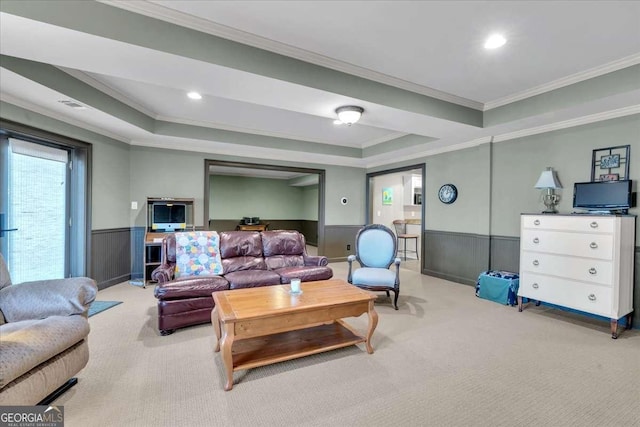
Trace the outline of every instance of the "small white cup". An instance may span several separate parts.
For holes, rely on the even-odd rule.
[[[291,292],[294,293],[298,293],[300,292],[300,288],[301,280],[299,279],[291,279],[290,285],[291,287]]]

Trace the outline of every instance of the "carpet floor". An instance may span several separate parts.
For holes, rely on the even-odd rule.
[[[214,352],[215,339],[211,324],[185,328],[165,337],[158,335],[156,303],[151,285],[145,289],[124,283],[100,291],[99,299],[125,301],[120,307],[90,318],[90,361],[78,376],[79,383],[54,403],[65,406],[65,426],[455,426],[640,426],[640,330],[623,331],[618,340],[611,340],[607,322],[531,304],[523,311],[475,297],[474,288],[427,276],[403,268],[398,312],[383,293],[375,305],[380,319],[372,341],[376,353],[369,356],[361,345],[236,373],[233,391],[223,392],[224,374],[219,354]],[[347,263],[331,263],[335,277],[346,277]],[[367,316],[347,320],[355,327],[366,330]]]

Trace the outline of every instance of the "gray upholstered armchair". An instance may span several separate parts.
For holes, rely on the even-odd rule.
[[[394,308],[398,310],[397,304],[400,284],[399,271],[401,260],[397,256],[397,245],[396,237],[390,229],[380,224],[372,224],[364,227],[357,232],[355,245],[356,255],[348,255],[348,282],[362,288],[373,291],[385,291],[388,297],[390,291],[394,291]],[[362,267],[352,271],[352,263],[357,260]],[[396,265],[395,272],[389,269],[392,264]]]
[[[73,376],[86,366],[89,356],[87,337],[90,329],[87,317],[89,305],[96,299],[97,285],[92,279],[84,277],[26,282],[12,285],[4,260],[0,253],[0,337],[2,349],[0,353],[0,405],[25,405],[46,404],[54,398],[44,400],[53,393],[61,392],[74,385],[77,381]]]

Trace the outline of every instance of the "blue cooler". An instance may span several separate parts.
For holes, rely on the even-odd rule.
[[[512,272],[494,270],[481,273],[476,284],[476,296],[482,298],[503,304],[507,304],[513,306],[517,305],[517,295],[519,284],[519,275]]]

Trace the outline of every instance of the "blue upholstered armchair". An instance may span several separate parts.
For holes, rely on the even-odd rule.
[[[348,260],[349,267],[348,276],[348,282],[361,288],[373,291],[385,291],[388,297],[391,291],[395,292],[394,307],[398,311],[399,279],[400,258],[396,258],[397,252],[396,237],[390,229],[380,224],[370,224],[359,230],[356,236],[355,255],[349,255]],[[356,259],[361,267],[353,271],[351,266]],[[396,265],[395,272],[389,269],[392,264]]]

